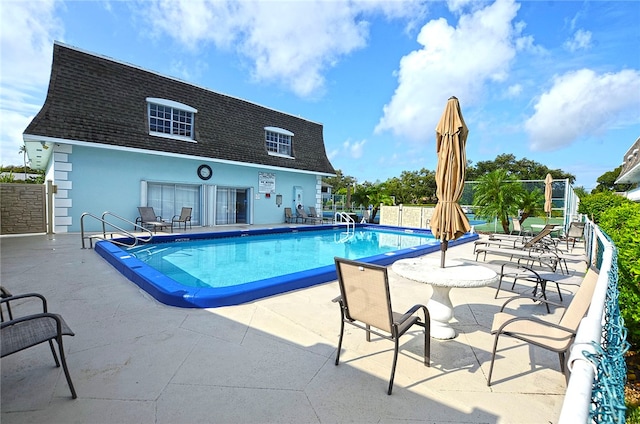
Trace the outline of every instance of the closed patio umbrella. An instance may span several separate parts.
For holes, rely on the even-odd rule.
[[[458,99],[452,96],[448,101],[442,116],[436,128],[436,148],[438,159],[435,178],[437,186],[436,194],[438,198],[438,202],[434,210],[430,223],[432,231],[435,237],[441,240],[441,267],[444,267],[446,251],[448,247],[448,241],[457,239],[470,230],[470,226],[467,218],[458,203],[462,195],[464,186],[466,166],[466,157],[465,146],[468,133],[468,129],[463,119]]]
[[[552,205],[552,186],[553,178],[549,172],[545,179],[545,195],[544,212],[547,213],[549,219],[551,215]]]

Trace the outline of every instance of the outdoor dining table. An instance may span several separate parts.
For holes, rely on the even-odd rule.
[[[429,311],[431,322],[430,329],[432,337],[438,339],[451,339],[456,337],[456,333],[449,323],[454,316],[453,306],[450,297],[450,290],[455,287],[462,288],[484,287],[498,281],[499,275],[493,270],[475,263],[446,258],[444,269],[440,265],[440,258],[426,258],[414,258],[397,260],[392,266],[392,270],[399,275],[410,280],[431,285],[433,290],[432,295],[426,305]]]

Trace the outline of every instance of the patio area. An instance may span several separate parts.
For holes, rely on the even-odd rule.
[[[62,369],[55,367],[49,348],[44,344],[2,359],[1,422],[6,423],[193,423],[197,422],[246,423],[418,422],[433,423],[528,423],[557,422],[566,387],[556,354],[506,337],[500,339],[491,388],[486,385],[493,341],[489,331],[494,314],[510,295],[508,283],[495,300],[495,286],[451,290],[455,319],[452,324],[459,336],[450,340],[431,339],[431,367],[423,367],[420,333],[417,329],[402,338],[393,394],[386,395],[394,344],[375,337],[367,344],[362,330],[346,327],[340,366],[334,365],[340,322],[339,308],[330,301],[340,293],[336,281],[236,306],[208,309],[183,309],[162,305],[123,276],[91,249],[81,249],[80,234],[58,234],[0,238],[2,284],[15,294],[35,291],[47,297],[50,311],[62,315],[76,335],[64,338],[67,362],[79,398],[72,400]],[[389,270],[394,310],[403,311],[417,303],[426,304],[431,294],[430,286],[406,280]],[[474,260],[473,243],[449,248],[446,257]],[[521,302],[518,313],[547,315],[544,306]],[[574,286],[563,286],[564,305],[569,302]],[[515,292],[529,292],[533,285],[517,285]],[[550,299],[557,300],[556,287],[548,289]],[[584,271],[584,262],[569,265]],[[559,318],[562,308],[550,311]]]

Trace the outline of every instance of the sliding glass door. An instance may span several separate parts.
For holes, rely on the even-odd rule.
[[[172,216],[179,215],[183,207],[188,207],[192,208],[192,216],[191,221],[193,225],[200,225],[200,193],[201,185],[195,185],[169,184],[153,183],[149,182],[147,187],[147,206],[154,208],[155,213],[161,216],[165,220],[171,220]]]
[[[215,224],[218,225],[246,223],[248,222],[248,198],[247,189],[243,189],[218,187],[216,191],[216,203]]]

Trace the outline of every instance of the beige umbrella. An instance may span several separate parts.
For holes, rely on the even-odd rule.
[[[449,240],[455,240],[470,230],[470,226],[467,218],[458,203],[462,195],[464,186],[466,166],[466,157],[465,148],[468,131],[462,115],[458,99],[452,96],[448,101],[442,116],[436,128],[436,148],[438,159],[435,178],[437,186],[436,194],[438,198],[438,202],[434,210],[430,223],[431,229],[435,237],[441,240],[441,267],[444,267],[446,252]]]
[[[552,207],[552,186],[553,178],[549,172],[545,179],[545,195],[544,212],[548,214],[546,215],[550,218]]]

